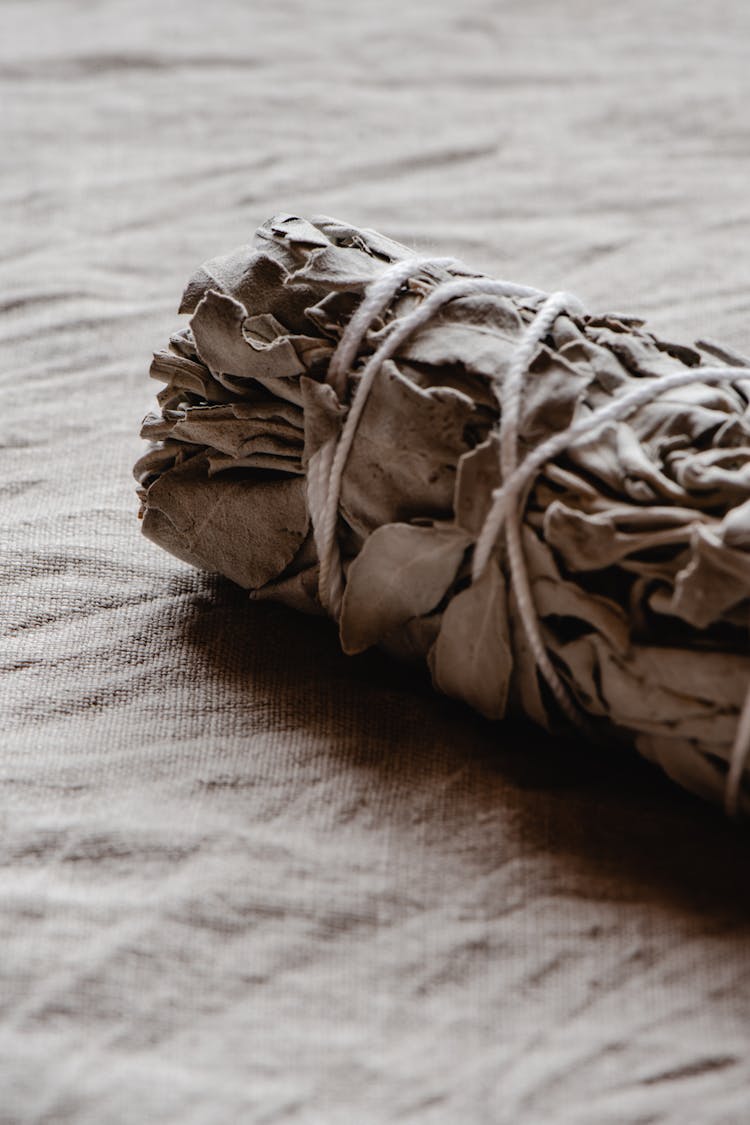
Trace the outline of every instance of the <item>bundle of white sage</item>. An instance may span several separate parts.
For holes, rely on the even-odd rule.
[[[553,730],[574,722],[600,743],[627,741],[687,788],[737,811],[750,805],[744,766],[750,737],[748,614],[750,607],[750,362],[707,340],[690,347],[661,341],[633,317],[589,314],[575,298],[488,278],[451,259],[425,258],[376,233],[329,219],[279,215],[259,227],[253,244],[205,264],[189,282],[180,307],[191,319],[154,358],[151,375],[165,384],[142,430],[151,447],[136,465],[145,535],[184,561],[225,575],[261,598],[336,617],[344,650],[354,654],[376,644],[400,658],[427,662],[435,687],[496,720],[513,710]]]

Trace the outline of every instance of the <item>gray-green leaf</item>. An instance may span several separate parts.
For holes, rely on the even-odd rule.
[[[470,540],[466,533],[456,526],[425,527],[395,522],[379,528],[368,537],[362,550],[349,568],[340,624],[342,647],[349,654],[363,651],[407,621],[431,611],[442,599],[452,582]]]
[[[488,718],[499,720],[505,713],[513,664],[507,614],[505,581],[497,565],[491,562],[480,579],[451,599],[443,615],[440,632],[429,658],[434,686],[447,695],[463,700]]]

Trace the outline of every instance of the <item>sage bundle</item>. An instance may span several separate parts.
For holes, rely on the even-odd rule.
[[[164,385],[141,431],[150,448],[135,466],[145,535],[193,566],[223,574],[261,599],[275,599],[300,610],[334,616],[347,654],[378,645],[399,659],[427,662],[436,689],[464,701],[490,719],[519,713],[554,731],[573,722],[599,743],[629,743],[683,786],[738,812],[750,799],[744,767],[750,737],[748,615],[750,604],[750,362],[707,340],[690,347],[658,339],[635,317],[590,314],[576,298],[485,277],[453,259],[421,257],[387,237],[330,219],[280,215],[259,227],[253,244],[203,265],[186,286],[180,310],[191,318],[155,356],[150,374]]]

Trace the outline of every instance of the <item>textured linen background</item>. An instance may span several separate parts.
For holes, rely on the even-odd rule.
[[[750,839],[641,763],[558,744],[527,728],[487,725],[379,657],[343,658],[331,627],[270,606],[254,606],[232,585],[192,571],[140,538],[130,466],[140,449],[136,428],[157,386],[146,379],[150,354],[173,331],[182,284],[201,261],[244,241],[275,210],[330,214],[528,284],[576,290],[595,308],[647,314],[656,330],[680,340],[708,334],[750,351],[750,5],[737,2],[550,0],[381,3],[1,0],[0,25],[3,160],[0,259],[2,577],[0,976],[0,1122],[215,1124],[219,1122],[730,1123],[750,1120]]]

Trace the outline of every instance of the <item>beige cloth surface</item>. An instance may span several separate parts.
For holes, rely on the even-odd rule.
[[[379,657],[343,658],[332,628],[275,607],[250,605],[242,591],[185,567],[140,538],[130,465],[140,451],[136,428],[154,390],[145,379],[150,353],[174,329],[181,285],[200,261],[235,246],[275,210],[334,214],[436,253],[455,253],[499,276],[580,293],[592,307],[649,315],[656,330],[680,340],[709,335],[750,351],[749,7],[740,1],[607,4],[584,0],[347,3],[6,0],[0,8],[0,89],[2,93],[0,548],[2,560],[0,926],[0,1123],[14,1123],[514,1123],[737,1123],[750,1117],[750,839],[639,761],[553,742],[531,729],[485,723]]]

